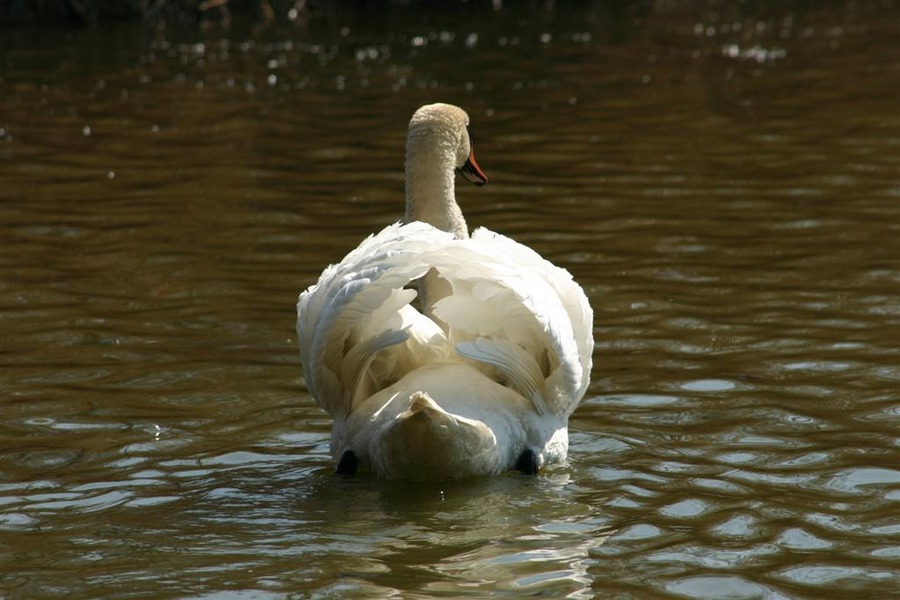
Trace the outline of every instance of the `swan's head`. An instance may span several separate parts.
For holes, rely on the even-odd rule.
[[[487,183],[487,178],[476,162],[474,152],[474,145],[468,128],[469,118],[466,112],[457,106],[441,103],[421,106],[413,115],[409,125],[408,142],[408,151],[416,150],[425,154],[428,147],[442,150],[450,154],[455,162],[454,168],[464,176],[467,180],[480,186]]]

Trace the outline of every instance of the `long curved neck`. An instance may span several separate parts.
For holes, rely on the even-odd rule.
[[[460,208],[455,199],[455,148],[448,142],[442,142],[438,135],[411,131],[407,141],[406,156],[406,222],[421,221],[430,224],[439,229],[453,233],[457,238],[469,238],[468,229]]]
[[[406,222],[420,221],[454,234],[457,238],[464,239],[469,237],[468,229],[460,208],[455,199],[455,149],[446,135],[442,135],[440,130],[411,130],[407,138],[406,157]],[[450,295],[452,291],[451,285],[432,269],[417,281],[421,312],[431,318],[446,331],[447,327],[434,313],[434,306],[441,299]]]

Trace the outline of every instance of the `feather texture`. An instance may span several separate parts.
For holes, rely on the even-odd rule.
[[[417,221],[393,224],[366,239],[340,262],[326,268],[317,283],[299,295],[297,327],[301,359],[309,391],[334,420],[331,449],[335,460],[373,470],[378,475],[401,478],[445,478],[498,473],[515,466],[523,451],[533,453],[537,467],[566,459],[567,421],[587,390],[591,370],[592,312],[586,296],[567,271],[551,264],[532,250],[500,234],[479,228],[469,238],[453,193],[452,177],[430,175],[472,161],[465,129],[468,119],[459,108],[433,104],[418,111],[411,122],[408,153],[425,144],[427,149],[407,158],[407,213],[435,215],[433,224]],[[355,460],[340,460],[351,451]],[[487,180],[476,166],[480,182]],[[441,143],[428,146],[436,135]]]

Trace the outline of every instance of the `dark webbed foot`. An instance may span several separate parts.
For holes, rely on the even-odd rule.
[[[357,469],[357,459],[353,451],[347,450],[342,455],[334,473],[341,475],[351,475],[356,473]]]
[[[528,449],[521,453],[514,467],[514,469],[526,474],[533,475],[538,472],[538,467],[537,458],[535,454],[532,450]]]

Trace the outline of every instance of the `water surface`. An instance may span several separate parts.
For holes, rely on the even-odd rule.
[[[740,4],[712,2],[501,6],[450,5],[438,13],[396,5],[373,11],[325,7],[293,21],[181,30],[112,25],[77,31],[5,32],[0,47],[0,309],[4,343],[0,353],[0,566],[0,594],[5,598],[269,598],[550,596],[632,598],[892,598],[900,587],[900,137],[898,8],[894,2]],[[469,223],[513,236],[571,271],[585,287],[595,311],[595,367],[589,394],[571,421],[571,462],[540,474],[441,484],[397,484],[331,475],[327,418],[305,391],[292,327],[297,293],[366,235],[401,217],[404,126],[415,107],[434,100],[458,103],[469,111],[489,186],[457,190]]]

